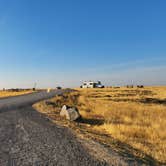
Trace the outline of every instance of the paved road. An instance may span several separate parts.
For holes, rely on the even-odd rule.
[[[107,165],[98,161],[88,154],[84,147],[78,142],[73,134],[66,128],[61,127],[51,123],[50,121],[31,107],[32,104],[40,100],[49,98],[57,94],[61,94],[63,93],[63,90],[53,91],[51,93],[41,92],[27,95],[23,96],[13,97],[0,100],[0,166],[32,166],[30,165],[39,166],[86,166]]]

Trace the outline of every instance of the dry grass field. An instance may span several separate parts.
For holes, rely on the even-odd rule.
[[[26,94],[32,93],[34,91],[30,90],[23,90],[18,92],[4,91],[0,91],[0,98],[3,98],[8,97],[21,95]]]
[[[141,160],[144,160],[152,164],[157,162],[159,166],[162,163],[166,163],[166,132],[165,128],[166,124],[166,87],[147,87],[143,88],[115,88],[93,89],[76,89],[76,91],[66,94],[62,96],[57,96],[47,102],[41,102],[35,105],[38,110],[46,114],[55,120],[56,123],[60,122],[62,124],[72,128],[78,133],[82,132],[81,133],[99,142],[108,147],[110,147],[122,155],[128,155],[131,157],[135,157]],[[60,108],[64,103],[71,106],[75,106],[78,108],[83,119],[82,123],[70,123],[59,119],[59,114]]]

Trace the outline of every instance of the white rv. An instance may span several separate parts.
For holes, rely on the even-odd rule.
[[[82,84],[84,85],[81,85],[81,88],[104,88],[104,84],[103,86],[100,81],[96,82],[90,81],[86,81]]]

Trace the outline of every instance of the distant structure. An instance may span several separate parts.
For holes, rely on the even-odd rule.
[[[101,81],[93,82],[95,81],[86,81],[83,83],[84,84],[79,87],[82,88],[104,88],[104,85],[101,84]]]
[[[35,83],[33,88],[32,89],[34,92],[36,89],[37,83]]]
[[[137,85],[137,88],[144,88],[144,86],[142,85]]]
[[[56,89],[62,89],[62,87],[58,86],[57,85]]]
[[[135,86],[135,87],[140,88],[144,88],[144,85],[139,85]],[[128,85],[125,87],[130,88],[134,88],[134,86],[135,85]]]
[[[125,87],[130,88],[134,88],[134,86],[132,85],[128,85]]]

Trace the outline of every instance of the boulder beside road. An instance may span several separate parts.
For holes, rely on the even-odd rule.
[[[70,107],[66,105],[64,105],[61,110],[60,112],[60,116],[65,117],[67,120],[74,121],[80,118],[80,115],[78,109],[75,107]]]

